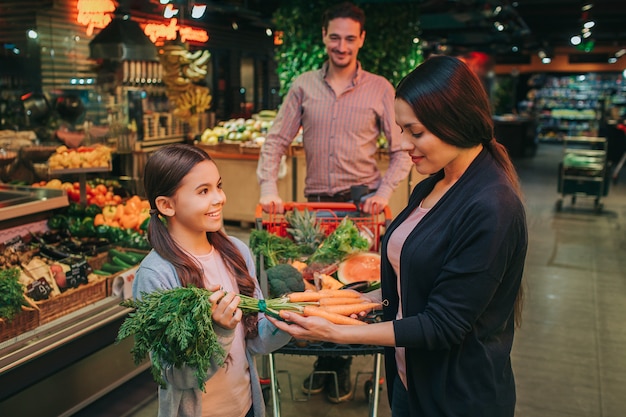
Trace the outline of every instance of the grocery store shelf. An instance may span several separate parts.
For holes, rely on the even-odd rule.
[[[12,219],[67,206],[69,204],[67,194],[61,190],[38,187],[15,186],[4,184],[0,184],[0,221]]]

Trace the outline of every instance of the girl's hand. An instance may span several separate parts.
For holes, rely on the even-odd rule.
[[[243,316],[242,310],[238,308],[240,301],[240,297],[232,293],[227,293],[217,287],[209,288],[214,293],[209,297],[212,307],[212,319],[215,324],[225,329],[233,330],[241,320]]]

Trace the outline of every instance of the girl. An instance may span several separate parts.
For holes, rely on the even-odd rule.
[[[254,355],[268,353],[286,344],[291,336],[279,331],[262,315],[244,315],[238,307],[239,301],[238,293],[258,298],[262,296],[255,275],[254,261],[249,250],[243,242],[233,237],[227,237],[222,228],[222,209],[226,200],[217,166],[203,150],[190,145],[177,144],[163,147],[152,154],[145,167],[144,186],[151,208],[151,219],[148,230],[148,239],[153,249],[140,265],[133,283],[133,296],[138,299],[145,293],[190,285],[215,291],[210,298],[213,308],[212,317],[215,332],[227,355],[224,366],[215,365],[209,369],[204,394],[198,387],[191,368],[166,367],[163,376],[167,386],[159,388],[159,417],[180,416],[209,416],[262,417],[266,413],[255,363]]]

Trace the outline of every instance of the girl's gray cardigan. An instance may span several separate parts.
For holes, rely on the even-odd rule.
[[[188,367],[176,368],[172,366],[166,366],[162,376],[166,383],[165,387],[159,389],[158,395],[159,399],[158,417],[200,417],[202,412],[202,391],[198,388],[194,370]],[[254,417],[265,417],[265,406],[255,360],[255,356],[269,353],[283,346],[290,340],[291,336],[275,328],[263,315],[259,313],[258,334],[256,338],[246,340],[246,355],[249,366],[254,413]],[[141,298],[142,293],[149,293],[158,289],[165,290],[182,286],[173,265],[161,257],[156,251],[152,250],[142,262],[138,269],[133,282],[133,297],[137,299]],[[240,239],[229,237],[243,255],[252,278],[256,276],[254,260],[248,247]],[[228,352],[234,338],[234,330],[226,330],[215,325],[214,329],[223,348]],[[208,371],[208,379],[220,368],[215,363]],[[256,297],[263,298],[258,284]]]

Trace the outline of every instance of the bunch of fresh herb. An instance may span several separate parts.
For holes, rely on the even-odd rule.
[[[355,224],[346,216],[339,224],[335,230],[325,239],[307,261],[310,264],[315,262],[324,263],[332,263],[341,261],[350,253],[367,250],[369,249],[370,243],[367,239],[360,235],[359,231]]]
[[[8,269],[0,270],[0,317],[11,321],[17,313],[21,311],[22,305],[26,305],[26,301],[24,297],[24,288],[19,281],[20,272],[20,268],[12,268]]]
[[[265,261],[265,267],[269,268],[282,263],[286,263],[290,260],[300,258],[303,254],[303,249],[290,239],[285,237],[281,237],[264,230],[253,229],[250,234],[249,245],[253,253],[257,256],[263,256]]]
[[[209,368],[213,362],[223,365],[225,353],[215,334],[211,317],[210,291],[190,286],[166,290],[158,290],[151,293],[144,293],[141,300],[124,300],[121,305],[135,310],[128,315],[119,330],[117,338],[118,342],[130,336],[134,336],[134,344],[131,353],[136,364],[141,363],[150,353],[152,356],[152,373],[154,378],[162,387],[165,383],[162,377],[163,365],[168,364],[178,367],[185,365],[192,367],[200,389],[204,390],[204,383]],[[285,297],[268,300],[261,300],[239,294],[240,300],[239,308],[246,314],[261,312],[278,317],[278,310],[287,310],[302,311],[303,303],[290,303]]]

